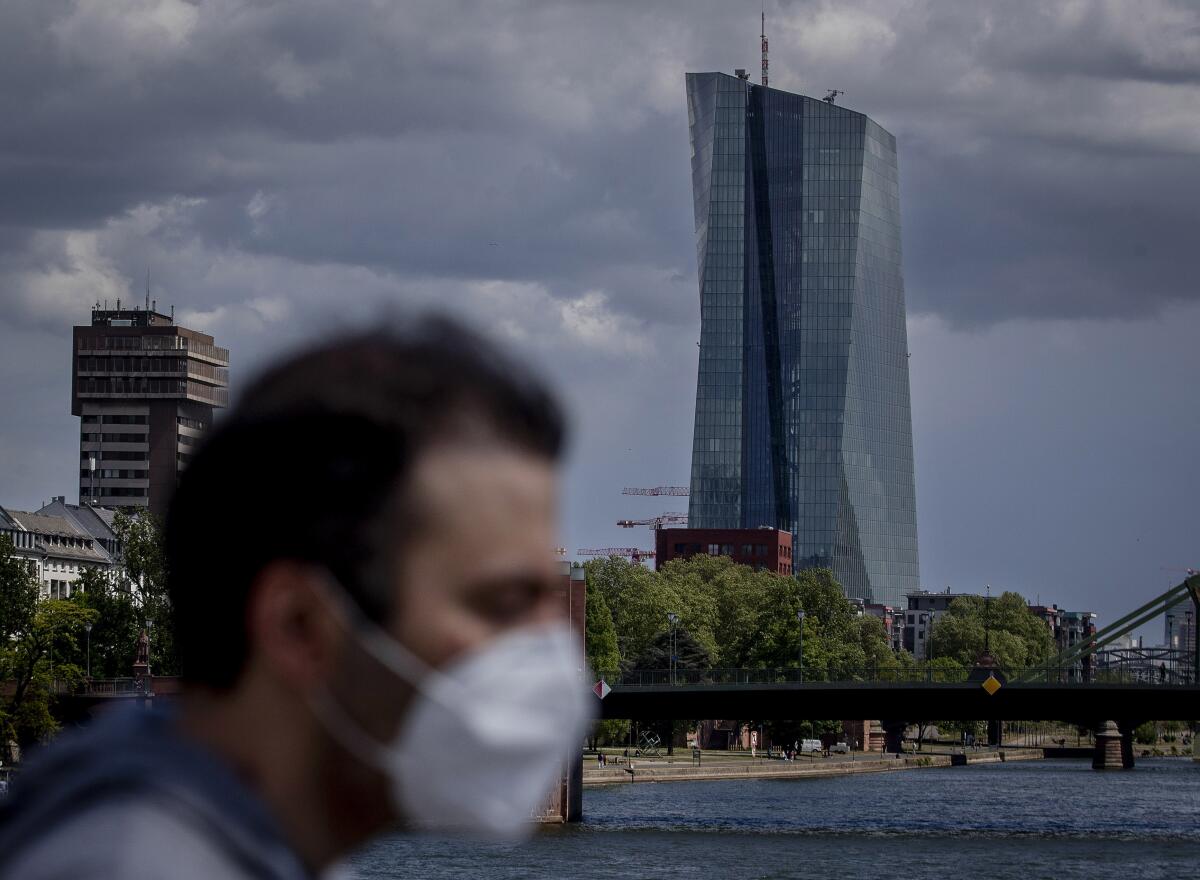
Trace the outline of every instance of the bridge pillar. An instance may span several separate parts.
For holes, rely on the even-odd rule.
[[[1131,769],[1134,765],[1132,749],[1132,726],[1126,724],[1124,729],[1112,720],[1101,723],[1096,732],[1093,765],[1093,769]]]
[[[1138,724],[1130,721],[1118,721],[1118,728],[1121,738],[1121,745],[1122,767],[1125,769],[1133,769],[1135,765],[1134,754],[1134,742],[1133,733]]]
[[[866,737],[864,737],[864,751],[877,752],[881,753],[886,751],[886,737],[884,729],[880,721],[876,720],[868,721],[869,727]]]
[[[906,721],[885,720],[880,722],[881,727],[884,733],[884,750],[889,753],[902,754],[902,747],[903,734],[907,725]]]
[[[1002,722],[998,720],[987,721],[987,741],[989,746],[998,747],[1002,746]]]

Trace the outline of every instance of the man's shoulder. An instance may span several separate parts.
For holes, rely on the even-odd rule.
[[[29,763],[0,808],[0,879],[124,877],[136,878],[221,876],[268,878],[294,878],[308,876],[266,806],[225,759],[183,736],[168,716],[147,712],[102,718],[89,729],[62,737]]]
[[[125,795],[97,802],[28,842],[0,872],[0,880],[100,880],[105,877],[127,880],[187,880],[216,877],[249,878],[254,876],[184,814],[154,796]]]

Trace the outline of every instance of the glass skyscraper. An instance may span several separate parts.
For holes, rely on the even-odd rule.
[[[701,309],[701,331],[689,511],[690,528],[779,528],[792,532],[795,568],[830,567],[850,597],[901,606],[904,594],[919,588],[911,419],[895,137],[861,113],[717,72],[686,74]]]

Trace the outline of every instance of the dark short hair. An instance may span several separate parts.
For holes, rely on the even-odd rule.
[[[174,609],[177,648],[184,680],[225,689],[235,684],[247,659],[246,605],[253,582],[267,563],[284,559],[315,563],[331,571],[372,619],[381,620],[388,614],[387,578],[403,550],[394,537],[413,533],[417,512],[403,503],[413,462],[430,445],[461,440],[496,442],[554,460],[559,457],[565,433],[561,412],[545,385],[488,341],[447,318],[427,317],[387,330],[348,335],[284,360],[259,377],[202,443],[183,475],[169,507],[165,535],[168,586]]]

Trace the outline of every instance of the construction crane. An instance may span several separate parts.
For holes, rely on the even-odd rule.
[[[636,526],[648,526],[652,529],[656,530],[670,524],[687,525],[687,513],[665,513],[655,517],[644,519],[623,519],[617,521],[617,525],[622,528],[632,528]]]
[[[591,556],[600,557],[617,556],[630,558],[635,563],[639,563],[645,559],[651,559],[655,557],[655,551],[627,547],[623,548],[612,547],[608,548],[581,548],[576,551],[577,556]]]
[[[823,101],[831,105],[835,103],[837,96],[845,94],[843,90],[831,89],[826,96]]]
[[[628,495],[667,496],[688,496],[690,492],[688,487],[668,486],[660,486],[652,488],[645,488],[627,487],[622,489],[622,495]]]

